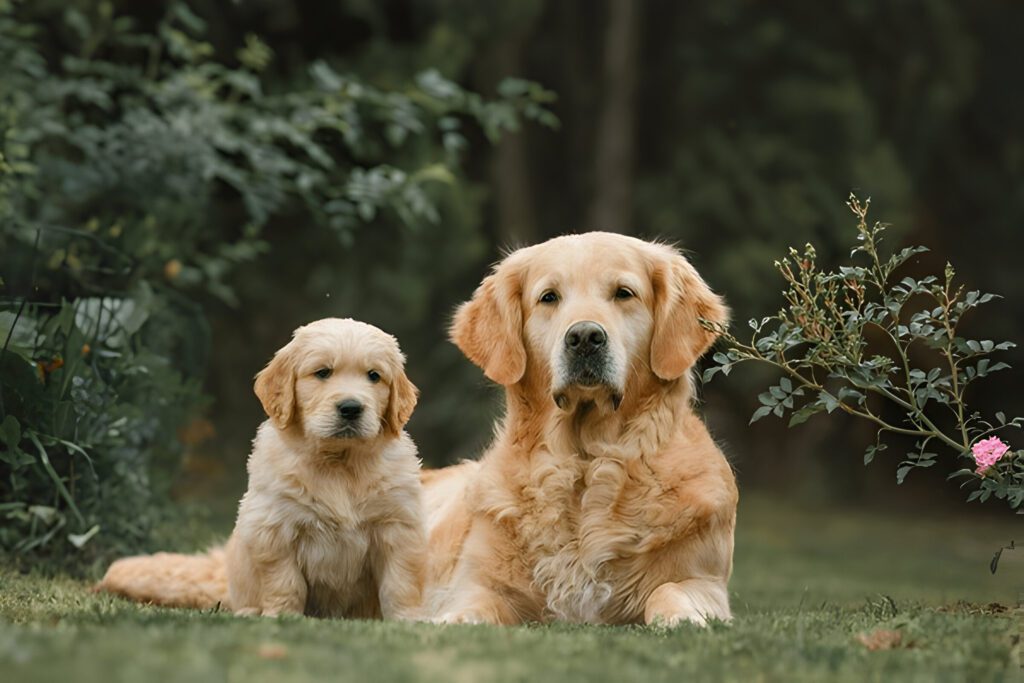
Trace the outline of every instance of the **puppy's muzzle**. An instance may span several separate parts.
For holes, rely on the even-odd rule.
[[[354,399],[346,399],[337,404],[337,410],[341,418],[346,421],[356,421],[361,417],[364,410],[363,404]]]
[[[343,400],[336,404],[336,408],[338,417],[337,422],[338,428],[337,435],[342,437],[359,435],[361,431],[360,421],[364,412],[364,405],[359,401],[351,398]]]

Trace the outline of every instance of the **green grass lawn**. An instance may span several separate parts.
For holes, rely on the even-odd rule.
[[[314,620],[301,618],[241,619],[225,614],[151,608],[88,593],[86,584],[66,578],[50,579],[0,569],[0,681],[311,681],[315,680],[404,681],[554,681],[819,680],[1022,681],[1017,643],[1024,627],[1017,597],[1024,589],[1024,549],[1006,553],[995,577],[986,569],[993,550],[1021,531],[1020,522],[906,517],[847,510],[806,509],[749,496],[741,505],[733,589],[734,623],[703,629],[684,627],[669,631],[632,627],[527,626],[514,628]],[[881,629],[900,632],[900,645],[891,649],[870,651],[857,637]]]

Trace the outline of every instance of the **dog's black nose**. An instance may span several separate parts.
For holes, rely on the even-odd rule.
[[[358,419],[361,415],[364,409],[363,405],[358,401],[354,399],[346,399],[337,404],[337,409],[342,418],[350,421]]]
[[[574,324],[567,330],[564,341],[566,348],[579,355],[586,355],[594,353],[602,349],[607,342],[607,334],[603,327],[594,321],[582,321]]]

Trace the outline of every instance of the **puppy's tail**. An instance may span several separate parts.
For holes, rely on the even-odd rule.
[[[202,554],[191,555],[164,553],[123,558],[114,562],[93,590],[117,594],[135,601],[165,606],[200,608],[213,608],[219,605],[229,609],[229,600],[226,570],[226,554],[223,546],[217,546]]]

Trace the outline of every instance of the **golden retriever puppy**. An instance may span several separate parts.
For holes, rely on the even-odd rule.
[[[427,585],[427,614],[437,622],[504,623],[557,620],[610,624],[726,620],[730,618],[727,583],[731,573],[737,490],[731,468],[694,411],[690,369],[715,339],[714,326],[726,324],[727,309],[680,253],[667,246],[610,233],[589,233],[558,238],[514,252],[499,264],[455,315],[450,336],[463,353],[506,391],[506,412],[492,445],[480,461],[424,473],[424,496],[431,544]]]
[[[227,549],[196,557],[168,554],[123,559],[113,564],[98,588],[165,605],[206,606],[220,602],[242,615],[306,614],[325,617],[412,618],[420,606],[426,547],[416,447],[403,429],[416,403],[417,391],[404,373],[404,358],[395,339],[372,326],[352,320],[326,319],[301,327],[256,378],[255,390],[269,418],[259,428],[248,463],[249,481]]]

